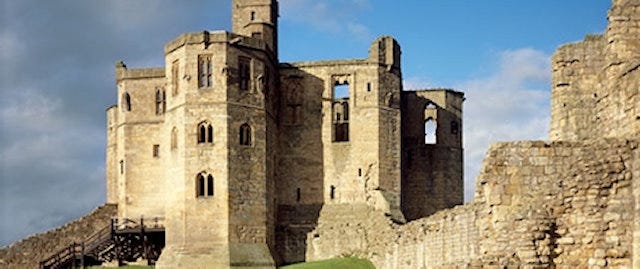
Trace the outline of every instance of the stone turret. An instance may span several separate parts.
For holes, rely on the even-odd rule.
[[[232,27],[232,32],[239,34],[252,37],[263,40],[266,44],[269,50],[275,55],[277,55],[278,47],[278,36],[277,32],[278,24],[278,2],[275,0],[233,0],[232,5],[232,16],[233,20]]]

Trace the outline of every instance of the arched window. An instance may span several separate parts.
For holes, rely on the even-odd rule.
[[[129,94],[125,92],[123,95],[122,100],[125,112],[126,111],[131,111],[131,98]]]
[[[424,144],[436,144],[437,142],[438,112],[438,108],[436,104],[432,102],[428,102],[425,106],[424,113]]]
[[[178,132],[177,128],[174,127],[171,132],[171,149],[176,149],[177,147],[177,138]]]
[[[431,102],[429,102],[425,107],[426,110],[431,109],[435,109],[437,108],[435,104]]]
[[[197,197],[201,197],[205,195],[205,179],[203,174],[202,173],[197,176],[197,179],[196,185],[197,190],[196,195]]]
[[[436,144],[437,140],[437,134],[436,136],[437,126],[437,122],[431,117],[426,120],[424,124],[425,144]]]
[[[251,133],[251,127],[246,123],[242,125],[241,124],[239,131],[239,137],[240,145],[250,146],[252,142]]]
[[[213,143],[213,127],[209,123],[205,121],[206,122],[201,122],[198,126],[198,142],[199,144],[204,143]]]
[[[212,175],[208,175],[207,180],[207,196],[213,196],[214,194],[214,181]]]
[[[161,115],[165,112],[166,108],[166,95],[164,90],[162,90],[158,89],[156,92],[156,115]]]
[[[204,143],[206,140],[206,127],[202,124],[200,124],[198,130],[199,128],[198,137],[198,143]]]
[[[199,173],[196,179],[196,197],[210,197],[214,196],[214,179],[212,175],[205,172]]]

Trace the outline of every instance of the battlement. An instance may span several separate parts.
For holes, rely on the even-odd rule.
[[[116,62],[116,81],[127,79],[142,79],[157,78],[161,78],[165,76],[165,69],[161,67],[157,68],[146,68],[128,69],[126,65],[121,61]]]

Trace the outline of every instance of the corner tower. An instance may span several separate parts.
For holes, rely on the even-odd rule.
[[[278,12],[278,2],[275,0],[233,0],[232,5],[232,31],[238,34],[264,40],[268,51],[272,52],[274,56],[277,56],[278,47],[277,42]]]

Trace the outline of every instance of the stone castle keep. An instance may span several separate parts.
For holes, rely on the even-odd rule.
[[[118,217],[160,216],[165,218],[166,244],[157,268],[252,266],[268,268],[278,264],[304,261],[309,233],[315,229],[324,207],[349,205],[372,209],[398,223],[420,218],[463,202],[462,161],[462,93],[450,90],[403,91],[399,44],[392,37],[381,37],[371,45],[368,59],[290,63],[279,63],[277,51],[278,2],[274,0],[233,0],[233,33],[222,31],[184,34],[165,45],[166,67],[130,70],[122,62],[116,65],[118,105],[107,109],[107,183],[108,203],[118,204]]]
[[[156,268],[272,268],[284,264],[346,256],[366,257],[379,269],[477,268],[640,268],[640,0],[612,0],[606,33],[587,36],[584,41],[561,46],[551,59],[553,72],[550,141],[495,142],[489,149],[476,182],[475,200],[462,206],[462,93],[451,90],[403,91],[399,44],[392,37],[382,37],[373,42],[367,59],[290,63],[279,63],[277,53],[278,2],[274,0],[233,0],[233,33],[221,31],[184,34],[165,45],[165,68],[129,69],[120,61],[116,66],[118,105],[107,109],[107,204],[82,218],[50,232],[30,237],[0,251],[0,268],[36,268],[38,262],[70,244],[92,238],[95,231],[109,224],[110,218],[164,218],[165,245]]]

